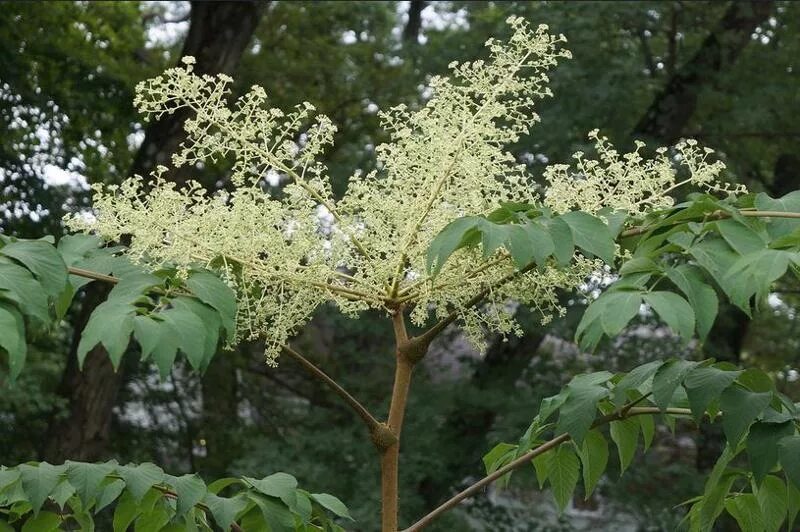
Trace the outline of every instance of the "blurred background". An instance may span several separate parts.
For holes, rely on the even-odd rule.
[[[585,135],[596,127],[625,149],[638,137],[655,147],[693,136],[716,151],[729,167],[729,179],[777,196],[800,187],[800,3],[775,1],[547,2],[412,2],[3,2],[0,14],[0,233],[29,238],[62,234],[63,213],[90,208],[90,183],[113,183],[165,163],[182,139],[180,113],[146,125],[131,106],[135,84],[177,63],[181,55],[196,55],[198,72],[233,74],[238,91],[257,83],[265,87],[275,106],[286,108],[307,99],[339,126],[335,147],[326,155],[336,193],[343,194],[349,174],[372,169],[375,147],[386,138],[378,123],[377,111],[401,103],[418,108],[430,95],[425,83],[452,62],[485,56],[484,41],[508,34],[504,20],[513,13],[566,35],[574,58],[563,62],[551,77],[555,97],[540,103],[542,122],[512,150],[537,179],[547,163],[568,161],[572,152],[589,147]],[[282,470],[295,474],[304,487],[337,495],[352,509],[359,532],[379,528],[379,473],[375,452],[360,421],[288,359],[275,369],[263,364],[263,347],[253,344],[219,354],[203,377],[179,363],[163,382],[153,367],[139,363],[135,344],[115,374],[101,349],[91,352],[81,373],[75,359],[77,333],[104,294],[102,286],[84,292],[65,321],[51,334],[33,338],[27,369],[13,388],[0,365],[0,462],[84,460],[156,461],[172,474],[197,470],[207,479],[233,474],[260,476]],[[780,284],[770,299],[770,308],[752,319],[725,307],[705,347],[684,346],[645,316],[618,339],[591,356],[580,352],[571,341],[583,301],[564,293],[567,316],[544,327],[522,309],[525,337],[492,340],[485,356],[475,354],[455,331],[442,339],[417,374],[408,410],[401,461],[401,523],[408,523],[484,472],[480,457],[499,441],[516,441],[532,419],[542,398],[553,394],[576,373],[601,368],[623,371],[650,360],[672,356],[721,359],[768,369],[782,391],[799,401],[800,285]],[[699,491],[721,448],[719,431],[687,424],[659,432],[653,449],[619,479],[614,465],[588,502],[578,496],[563,517],[557,517],[551,498],[536,491],[533,468],[516,476],[509,489],[482,494],[430,529],[442,531],[673,530],[685,513],[678,505]],[[384,316],[367,314],[353,322],[323,308],[295,344],[374,411],[385,415],[392,375],[391,331]],[[211,189],[223,186],[228,165],[170,172],[173,180],[198,179]]]

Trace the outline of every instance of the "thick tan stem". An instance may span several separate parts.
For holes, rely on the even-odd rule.
[[[397,308],[393,317],[394,329],[397,347],[395,375],[387,425],[395,438],[394,442],[382,449],[381,464],[382,532],[398,532],[398,523],[399,493],[398,486],[400,436],[414,364],[419,360],[419,345],[409,341],[401,308]]]

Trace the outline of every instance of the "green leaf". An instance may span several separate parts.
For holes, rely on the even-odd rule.
[[[655,434],[655,422],[652,415],[643,415],[638,417],[643,439],[643,449],[645,453],[649,449]]]
[[[726,284],[724,288],[732,302],[749,313],[749,298],[756,296],[757,302],[765,300],[771,288],[772,283],[784,275],[793,258],[793,254],[782,250],[764,249],[744,256],[732,264],[726,273],[724,280]]]
[[[614,396],[613,398],[615,406],[622,407],[629,398],[627,392],[632,390],[636,390],[652,377],[656,372],[665,362],[661,361],[652,361],[635,368],[623,376],[614,388]]]
[[[107,301],[116,304],[127,304],[132,305],[144,295],[154,288],[162,285],[164,281],[158,277],[147,273],[135,273],[120,279],[109,294]]]
[[[786,486],[787,488],[787,530],[794,530],[794,523],[798,514],[800,511],[800,490],[792,482],[788,482]]]
[[[742,372],[738,371],[723,370],[712,366],[704,366],[695,368],[688,372],[683,383],[694,419],[699,423],[711,402],[717,400],[724,389],[731,385]]]
[[[171,302],[173,307],[177,309],[184,310],[193,314],[199,318],[202,322],[205,330],[204,338],[205,342],[202,360],[199,367],[199,371],[204,372],[207,368],[216,353],[220,335],[219,334],[221,327],[221,319],[219,313],[212,308],[194,298],[181,296],[174,298]]]
[[[765,528],[764,521],[758,501],[755,495],[748,493],[739,495],[725,501],[725,508],[728,512],[737,522],[742,532],[762,532]]]
[[[764,410],[772,399],[772,392],[752,392],[742,386],[734,384],[723,391],[720,397],[720,407],[722,411],[722,422],[723,430],[728,441],[731,446],[736,446],[751,424]]]
[[[286,473],[278,472],[259,480],[247,477],[242,478],[255,489],[263,494],[282,499],[292,498],[297,485],[295,477]]]
[[[550,219],[547,223],[547,227],[554,244],[554,255],[559,265],[564,266],[569,265],[573,258],[575,242],[569,225],[560,217]]]
[[[46,462],[42,462],[37,465],[22,464],[18,466],[22,487],[32,507],[34,514],[38,514],[39,510],[44,502],[59,483],[64,470],[64,466],[55,466]]]
[[[241,483],[240,479],[233,477],[226,477],[215,480],[208,485],[208,491],[213,494],[219,494],[223,490],[229,486],[236,484]]]
[[[138,517],[135,524],[134,532],[144,532],[161,531],[164,526],[170,521],[170,514],[166,506],[162,504],[158,504],[149,510],[141,513]]]
[[[50,319],[47,297],[42,286],[29,271],[22,267],[12,263],[6,263],[0,262],[0,300],[7,299],[16,303],[22,313],[36,319],[43,324],[48,323]]]
[[[117,499],[125,488],[125,481],[118,479],[107,479],[101,486],[101,490],[97,498],[97,501],[94,508],[94,513],[96,514],[103,510],[107,506]]]
[[[670,328],[674,332],[678,334],[687,340],[692,338],[695,325],[694,311],[687,301],[680,296],[671,292],[661,291],[644,293],[644,299]]]
[[[0,301],[0,346],[8,353],[9,375],[12,382],[19,376],[24,366],[27,352],[27,346],[25,336],[25,331],[23,318],[16,308],[4,302]]]
[[[62,479],[53,491],[50,493],[49,498],[58,505],[59,508],[63,511],[65,503],[75,492],[75,488],[66,479]]]
[[[619,273],[624,276],[629,274],[646,272],[644,273],[656,272],[660,270],[660,266],[650,257],[634,257],[624,262],[620,268]]]
[[[756,209],[763,211],[795,212],[800,212],[800,189],[789,193],[780,198],[774,199],[763,193],[756,195],[755,202]],[[774,239],[789,233],[800,227],[800,220],[796,219],[780,218],[770,218],[765,220],[768,233]]]
[[[99,236],[80,233],[64,236],[59,239],[56,248],[66,266],[71,266],[80,260],[98,253],[103,243]]]
[[[541,403],[536,419],[538,419],[540,423],[544,424],[550,417],[554,413],[563,405],[566,400],[569,392],[564,388],[559,394],[544,398]]]
[[[787,491],[786,486],[782,480],[772,475],[768,475],[758,489],[756,495],[764,521],[766,532],[779,532],[781,525],[786,517],[788,508]]]
[[[92,313],[86,326],[82,332],[77,352],[79,364],[82,365],[88,352],[98,344],[102,344],[108,353],[114,367],[116,370],[128,345],[130,336],[133,329],[135,310],[131,305],[108,300],[100,304]]]
[[[788,479],[793,483],[795,487],[800,488],[800,435],[794,435],[785,438],[780,441],[778,445],[778,451],[780,463]]]
[[[195,474],[187,474],[180,477],[167,476],[167,482],[174,488],[177,498],[176,517],[182,517],[188,512],[197,504],[202,501],[207,493],[207,489],[205,484],[202,479]]]
[[[532,463],[534,467],[540,490],[544,487],[545,483],[549,477],[556,454],[554,451],[547,451],[533,458]]]
[[[16,482],[20,477],[20,471],[16,468],[11,469],[7,469],[3,466],[0,466],[0,493],[4,490],[9,486]]]
[[[321,493],[316,494],[312,493],[311,498],[322,506],[336,515],[348,519],[353,520],[346,506],[336,497],[332,495]]]
[[[101,485],[104,479],[113,472],[117,464],[113,462],[96,464],[91,463],[73,462],[67,462],[67,478],[74,488],[84,507],[88,508],[92,500],[99,496],[101,492]]]
[[[670,404],[677,388],[691,370],[697,366],[697,362],[690,361],[679,359],[673,359],[662,365],[656,372],[654,376],[652,390],[654,402],[660,407],[663,412]]]
[[[580,457],[582,464],[582,469],[585,494],[585,498],[588,499],[605,470],[607,465],[609,456],[608,445],[606,440],[602,433],[597,430],[592,430],[587,433],[580,451]]]
[[[237,307],[235,294],[231,288],[216,276],[205,272],[193,272],[186,281],[186,284],[194,294],[204,303],[215,309],[219,314],[223,327],[228,335],[228,339],[232,340],[236,332],[235,319]]]
[[[716,237],[707,237],[699,242],[694,244],[688,251],[700,266],[708,272],[717,282],[723,290],[727,293],[730,286],[725,275],[733,264],[739,257],[722,238]]]
[[[537,264],[542,265],[545,263],[547,258],[555,252],[555,244],[552,237],[543,226],[535,222],[529,222],[520,225],[527,239],[532,244],[532,254],[534,259]]]
[[[191,365],[195,370],[199,370],[203,364],[206,349],[205,344],[206,330],[203,321],[196,315],[186,310],[175,308],[171,308],[158,313],[158,316],[162,319],[161,326],[170,329],[166,334],[172,334],[177,341],[177,345],[186,356]]]
[[[142,510],[136,499],[130,491],[125,491],[118,501],[114,512],[113,521],[113,528],[114,532],[125,532],[131,524],[141,512]]]
[[[145,495],[153,485],[163,483],[165,479],[165,474],[161,468],[151,463],[144,463],[136,465],[128,465],[117,468],[119,474],[125,482],[128,489],[132,495],[135,502],[139,502]]]
[[[42,241],[18,240],[9,243],[0,249],[0,254],[17,260],[30,270],[39,281],[47,294],[53,297],[57,297],[62,292],[67,281],[67,269],[60,255],[52,245]]]
[[[91,514],[87,511],[78,511],[74,509],[73,510],[72,518],[77,522],[80,527],[80,532],[96,532],[95,524]]]
[[[605,299],[605,306],[614,311],[607,311],[602,314],[601,321],[605,334],[610,337],[615,336],[620,333],[639,312],[642,300],[642,293],[637,291],[620,291],[618,292],[610,292],[603,295]]]
[[[603,384],[611,378],[612,374],[608,372],[598,372],[593,374],[577,375],[566,387],[568,394],[566,399],[560,410],[557,432],[568,432],[578,445],[582,444],[584,436],[589,429],[596,416],[597,405],[600,399],[608,396],[609,390]]]
[[[625,210],[612,210],[609,206],[598,211],[598,215],[601,215],[606,221],[610,232],[613,238],[617,237],[621,231],[628,214]]]
[[[704,282],[697,269],[687,265],[666,269],[667,276],[686,296],[695,314],[698,336],[701,340],[705,339],[715,320],[718,312],[718,299],[715,290]]]
[[[39,514],[26,521],[22,528],[22,532],[51,532],[60,530],[60,526],[62,521],[61,517],[57,514],[50,512],[40,512]]]
[[[301,519],[304,524],[310,524],[314,514],[314,509],[311,498],[311,494],[303,490],[298,489],[296,492],[296,500],[294,504],[290,505],[290,509]]]
[[[615,251],[614,237],[611,234],[607,225],[598,218],[581,211],[570,211],[558,217],[562,220],[569,226],[575,245],[587,252],[598,257],[608,264],[613,263]]]
[[[561,444],[553,454],[553,458],[548,477],[552,488],[553,494],[560,512],[562,512],[571,500],[575,489],[577,485],[580,473],[580,465],[579,460],[574,452],[571,444]]]
[[[794,434],[794,424],[791,420],[783,423],[772,423],[756,422],[750,428],[746,443],[746,447],[752,472],[757,483],[760,484],[769,471],[778,464],[778,442],[783,438]]]
[[[701,504],[700,510],[697,515],[700,522],[700,530],[710,530],[713,524],[724,508],[724,501],[734,481],[738,478],[738,474],[726,470],[729,463],[735,457],[736,452],[731,450],[731,446],[726,446],[711,472],[706,483]]]
[[[500,442],[496,445],[486,454],[482,458],[485,468],[487,474],[491,474],[507,462],[509,458],[514,456],[518,446],[513,444]]]
[[[618,449],[620,464],[620,475],[625,471],[632,461],[636,451],[640,429],[639,421],[636,417],[632,417],[621,420],[610,422],[610,434]]]
[[[719,231],[722,236],[734,250],[743,255],[757,251],[766,247],[766,243],[762,237],[751,228],[738,220],[731,219],[727,219],[716,222]]]
[[[231,525],[239,515],[248,506],[248,502],[246,498],[240,494],[230,498],[221,497],[212,493],[208,493],[202,502],[209,508],[218,527],[224,530],[229,530]]]
[[[295,531],[293,514],[289,511],[287,507],[279,503],[274,499],[267,498],[254,493],[250,493],[249,497],[256,505],[261,512],[261,516],[268,526],[269,532],[293,532]],[[243,530],[251,530],[250,526],[245,526],[245,521],[241,521]]]
[[[479,217],[471,216],[459,218],[448,224],[433,240],[428,249],[426,257],[426,265],[428,272],[432,275],[438,274],[449,257],[458,249],[464,245],[465,241],[465,237],[469,231],[474,229],[482,223],[483,219]]]

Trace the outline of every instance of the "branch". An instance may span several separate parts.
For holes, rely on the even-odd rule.
[[[795,218],[800,219],[800,213],[791,212],[773,211],[743,210],[739,210],[738,214],[745,217],[778,218]],[[639,235],[647,232],[654,226],[644,226],[634,227],[624,231],[619,234],[619,238],[626,238]],[[729,219],[732,215],[726,212],[718,211],[709,215],[707,219],[714,220]],[[675,224],[686,222],[682,220]]]
[[[510,472],[526,465],[534,458],[546,452],[571,439],[570,435],[565,433],[556,437],[528,452],[468,487],[420,519],[402,532],[416,532],[428,526],[434,519],[458,505],[461,501],[477,493],[484,487],[492,483]],[[592,429],[621,419],[640,415],[655,414],[662,413],[674,415],[691,415],[691,410],[682,408],[668,408],[662,411],[659,407],[632,407],[626,413],[616,412],[603,417],[593,424]]]
[[[383,430],[386,427],[378,421],[360,402],[351,395],[340,385],[319,368],[295,350],[288,345],[284,345],[281,350],[295,360],[317,379],[321,381],[344,400],[366,424],[370,432],[374,434]]]
[[[113,284],[117,284],[120,280],[119,278],[80,268],[72,267],[68,267],[68,273],[74,275],[95,280],[106,282]]]

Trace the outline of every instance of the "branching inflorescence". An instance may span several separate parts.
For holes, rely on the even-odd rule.
[[[314,106],[305,102],[287,113],[268,106],[265,91],[256,86],[228,107],[231,78],[194,74],[191,60],[137,86],[136,106],[150,118],[185,109],[193,114],[186,124],[187,140],[172,160],[177,167],[225,158],[233,161],[232,192],[210,195],[193,181],[182,191],[162,178],[163,166],[148,181],[137,175],[118,186],[96,186],[95,218],[75,217],[68,222],[73,229],[94,231],[110,241],[130,234],[129,254],[136,260],[153,265],[172,264],[184,269],[195,263],[218,270],[238,293],[238,337],[267,337],[267,359],[272,363],[289,337],[308,320],[317,306],[331,301],[349,315],[367,309],[408,308],[416,325],[457,313],[470,338],[480,347],[486,330],[506,334],[517,330],[509,300],[536,307],[545,318],[558,309],[554,290],[579,286],[597,263],[579,256],[570,268],[540,267],[509,278],[517,268],[502,250],[486,258],[473,249],[458,250],[435,277],[426,270],[425,255],[430,242],[448,223],[466,214],[486,214],[506,202],[543,202],[559,213],[575,207],[593,212],[608,206],[635,214],[669,203],[671,190],[684,183],[713,188],[723,163],[706,161],[708,153],[687,142],[677,148],[685,176],[679,174],[665,150],[654,161],[645,161],[637,151],[620,157],[605,139],[595,135],[600,161],[589,161],[576,153],[577,168],[555,165],[544,172],[549,187],[541,200],[523,166],[505,149],[537,122],[536,101],[549,95],[547,71],[570,54],[559,46],[566,38],[549,34],[545,25],[532,29],[522,19],[511,17],[512,37],[506,42],[488,41],[489,60],[450,64],[452,76],[432,79],[433,97],[419,111],[397,106],[381,116],[392,141],[377,147],[378,171],[352,177],[345,197],[335,200],[322,159],[336,129],[326,116],[313,116]],[[266,190],[265,177],[276,172],[286,181],[280,200]],[[466,303],[485,290],[481,308],[469,308]]]

